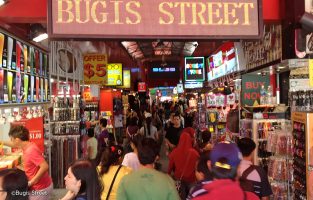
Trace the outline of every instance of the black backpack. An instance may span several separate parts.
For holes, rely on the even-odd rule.
[[[252,192],[258,196],[260,197],[261,187],[262,187],[261,182],[254,181],[252,180],[248,180],[247,178],[252,171],[257,170],[257,171],[260,175],[259,167],[255,165],[250,165],[242,174],[242,175],[239,180],[240,180],[240,184],[241,188],[245,191]]]

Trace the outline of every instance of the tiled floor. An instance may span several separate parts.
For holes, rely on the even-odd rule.
[[[54,189],[53,192],[52,196],[50,200],[58,200],[63,197],[66,193],[67,192],[66,189]]]

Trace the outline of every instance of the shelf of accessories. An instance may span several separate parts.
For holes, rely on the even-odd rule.
[[[257,150],[255,154],[256,159],[256,163],[262,166],[268,173],[269,179],[272,187],[273,193],[273,199],[278,199],[287,200],[291,196],[292,180],[292,166],[293,152],[291,128],[291,124],[289,120],[283,119],[253,119],[252,122],[253,137],[257,144]]]
[[[50,100],[49,102],[33,102],[17,103],[10,103],[0,104],[0,108],[15,107],[28,107],[35,106],[46,105],[50,104]]]

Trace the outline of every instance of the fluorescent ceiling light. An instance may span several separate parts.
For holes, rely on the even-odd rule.
[[[47,33],[43,33],[37,36],[38,37],[33,38],[33,41],[38,42],[40,42],[48,38],[48,34]]]
[[[1,6],[8,2],[7,0],[0,0],[0,6]]]

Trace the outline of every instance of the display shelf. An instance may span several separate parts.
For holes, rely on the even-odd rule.
[[[78,120],[74,120],[76,121],[50,121],[50,123],[61,123],[59,124],[66,123],[80,123],[80,121]]]
[[[34,102],[18,103],[6,103],[0,104],[0,108],[11,107],[29,107],[34,106],[45,105],[50,104],[50,100],[49,102]]]

